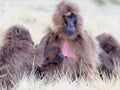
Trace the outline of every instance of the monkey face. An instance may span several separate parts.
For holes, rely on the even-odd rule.
[[[105,51],[105,52],[109,53],[111,50],[115,50],[118,46],[118,44],[114,37],[108,34],[104,33],[105,34],[102,34],[98,36],[97,37],[98,42],[99,40],[100,45]]]
[[[61,52],[59,47],[51,45],[49,45],[46,47],[45,54],[45,55],[47,62],[52,63],[57,63],[61,62],[64,58],[64,57]]]
[[[17,41],[21,40],[24,40],[30,42],[33,46],[34,44],[31,38],[29,31],[24,27],[20,25],[13,25],[15,26],[11,26],[8,30],[5,36],[5,39],[11,40],[15,41],[13,40],[19,40]]]
[[[79,30],[81,30],[83,25],[82,26],[83,22],[82,18],[79,13],[79,9],[77,5],[73,3],[62,2],[60,3],[59,3],[53,15],[53,21],[54,29],[52,29],[56,31],[54,31],[59,37],[68,39],[72,38],[73,39],[77,37]]]
[[[63,17],[65,25],[64,34],[65,32],[65,34],[70,36],[74,34],[76,30],[75,25],[77,21],[77,19],[76,15],[72,14],[71,12],[67,12]]]

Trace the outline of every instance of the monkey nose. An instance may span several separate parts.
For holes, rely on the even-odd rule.
[[[58,56],[60,60],[63,60],[64,59],[64,55],[60,53],[58,53]]]
[[[75,27],[73,25],[69,25],[70,29],[71,28]]]

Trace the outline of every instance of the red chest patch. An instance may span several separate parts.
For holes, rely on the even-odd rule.
[[[73,55],[71,51],[70,50],[68,41],[64,41],[62,47],[62,53],[63,55],[68,57],[69,58],[73,58]]]

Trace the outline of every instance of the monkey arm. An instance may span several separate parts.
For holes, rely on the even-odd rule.
[[[41,67],[41,66],[43,63],[45,59],[44,53],[45,51],[46,46],[48,43],[50,37],[48,33],[47,35],[42,38],[41,41],[38,46],[37,45],[35,52],[36,50],[35,55],[35,64],[40,67]]]
[[[45,49],[45,48],[48,43],[50,36],[49,34],[48,34],[44,36],[41,40],[38,46],[40,51],[43,51],[44,53]]]

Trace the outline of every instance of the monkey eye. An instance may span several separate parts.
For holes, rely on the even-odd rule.
[[[47,56],[46,61],[49,61],[49,58]]]
[[[113,40],[112,39],[111,35],[109,38],[109,41]]]
[[[77,19],[76,18],[74,24],[78,23],[77,22]]]
[[[14,31],[15,36],[19,36],[20,32],[18,28],[15,28]]]

